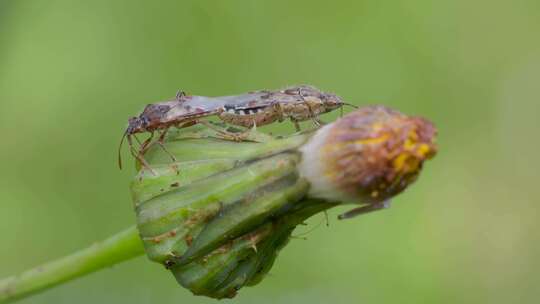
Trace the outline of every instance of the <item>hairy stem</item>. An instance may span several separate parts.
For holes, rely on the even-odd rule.
[[[95,243],[89,247],[59,259],[52,261],[19,274],[0,281],[0,303],[6,303],[23,298],[62,283],[85,275],[95,271],[130,259],[138,256],[144,254],[144,249],[137,230],[134,226],[114,235],[103,241]]]

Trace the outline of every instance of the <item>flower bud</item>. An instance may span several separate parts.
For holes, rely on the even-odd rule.
[[[381,106],[360,109],[314,132],[303,133],[280,139],[270,138],[260,142],[232,142],[205,135],[208,130],[200,127],[188,139],[177,136],[167,138],[166,147],[179,161],[174,164],[167,163],[168,156],[158,148],[151,150],[145,156],[156,175],[148,173],[140,173],[132,184],[132,189],[138,228],[148,257],[169,269],[180,284],[196,294],[216,298],[233,297],[240,288],[259,283],[272,266],[277,254],[287,243],[293,230],[310,216],[344,202],[360,202],[369,206],[375,206],[404,190],[419,174],[423,161],[435,155],[435,127],[425,119],[408,116]]]
[[[369,106],[353,112],[331,124],[324,126],[300,149],[303,153],[303,158],[299,168],[302,176],[309,180],[311,187],[308,196],[335,201],[371,204],[383,202],[401,192],[416,179],[422,167],[423,162],[435,155],[437,148],[434,142],[436,131],[432,123],[420,117],[410,117],[383,106]]]

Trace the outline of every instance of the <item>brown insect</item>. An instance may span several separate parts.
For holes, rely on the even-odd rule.
[[[200,118],[214,116],[229,124],[248,128],[265,125],[278,121],[291,120],[299,132],[299,122],[311,119],[317,126],[321,124],[319,115],[341,108],[345,105],[354,106],[344,102],[335,94],[323,92],[311,86],[301,85],[280,90],[270,91],[257,91],[239,95],[214,97],[198,96],[190,96],[182,92],[178,93],[174,100],[148,104],[139,116],[130,118],[119,147],[119,165],[121,169],[120,149],[125,138],[127,138],[131,154],[145,167],[150,168],[142,156],[154,142],[159,144],[174,162],[176,158],[167,151],[163,143],[169,127],[182,128],[202,123],[211,128],[216,128]],[[149,137],[141,143],[138,152],[134,147],[132,140],[135,134],[145,132],[151,133]],[[242,134],[228,133],[222,130],[216,130],[236,140],[242,139]],[[158,139],[152,143],[155,132],[159,133]]]

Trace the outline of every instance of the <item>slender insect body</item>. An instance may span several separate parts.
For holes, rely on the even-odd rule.
[[[310,86],[300,86],[278,91],[265,91],[265,94],[261,96],[261,101],[251,105],[225,105],[224,112],[219,114],[219,118],[228,123],[248,127],[252,127],[254,123],[259,126],[289,119],[294,122],[316,119],[320,115],[334,110],[343,106],[343,101],[336,95],[322,92],[315,88]]]
[[[165,149],[163,143],[167,130],[172,126],[180,128],[198,123],[200,118],[214,116],[229,124],[246,127],[261,126],[288,119],[292,120],[299,131],[298,122],[311,119],[318,125],[320,123],[318,116],[341,107],[346,104],[336,95],[323,92],[313,87],[304,85],[273,91],[259,91],[238,95],[214,97],[198,96],[189,96],[182,92],[178,93],[175,100],[165,101],[147,105],[140,115],[129,119],[128,126],[120,144],[120,149],[124,138],[127,138],[132,153],[142,164],[146,166],[142,156],[151,145],[154,132],[159,130],[161,133],[157,142]],[[136,133],[150,132],[150,137],[143,142],[139,151],[135,152],[131,138]],[[119,164],[121,168],[120,152],[119,154]],[[173,160],[174,156],[169,154]]]

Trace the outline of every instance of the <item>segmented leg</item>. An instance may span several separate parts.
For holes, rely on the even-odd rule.
[[[164,144],[164,140],[169,128],[167,128],[163,130],[163,131],[160,135],[157,142],[166,154],[168,154],[171,159],[173,162],[177,162],[177,160],[175,156],[170,152],[167,150]]]
[[[166,154],[168,154],[171,159],[173,163],[171,167],[175,171],[177,175],[179,174],[179,170],[177,165],[176,164],[177,160],[175,156],[165,147],[164,142],[165,137],[169,129],[170,128],[167,128],[163,130],[163,131],[160,135],[157,141],[158,144]]]
[[[139,145],[140,147],[142,144],[142,143],[135,134],[131,135],[134,137]]]
[[[253,120],[253,124],[251,128],[244,131],[237,135],[240,140],[244,140],[248,139],[249,135],[253,132],[256,131],[257,127],[256,122],[257,121]]]
[[[280,103],[276,103],[273,105],[274,109],[278,115],[278,122],[282,122],[285,119],[282,107]]]
[[[160,134],[157,141],[152,141],[152,140],[154,136],[154,132],[151,132],[149,137],[143,142],[140,149],[138,153],[139,157],[136,159],[143,159],[144,154],[155,144],[157,143],[163,150],[171,159],[173,162],[177,162],[177,160],[173,154],[165,148],[164,141],[165,137],[169,128],[165,128]],[[173,166],[174,170],[178,173],[178,168],[175,166]]]
[[[219,134],[224,135],[228,135],[233,136],[234,134],[216,126],[209,122],[204,120],[203,120],[198,121],[198,122],[211,129],[215,131]]]
[[[142,143],[140,147],[139,154],[141,154],[141,156],[145,154],[147,150],[151,147],[151,143],[154,136],[154,132],[151,132],[149,137]]]
[[[175,98],[177,101],[181,101],[182,97],[186,96],[186,93],[184,91],[180,90],[178,90],[176,94]]]
[[[304,103],[308,109],[309,113],[309,117],[310,117],[317,128],[324,124],[318,117],[314,112],[310,105],[309,104],[304,98],[304,96],[302,93],[302,88],[299,88],[299,95]],[[297,130],[298,131],[299,131],[298,127]]]
[[[176,162],[177,160],[174,155],[167,150],[164,144],[164,140],[166,135],[169,128],[166,128],[159,136],[157,141],[153,142],[152,141],[154,135],[153,131],[150,135],[150,137],[145,140],[142,144],[139,153],[141,156],[143,155],[156,143],[161,147],[166,154],[170,157],[173,162]]]
[[[324,125],[326,124],[317,117],[315,117],[312,119],[314,123],[317,127],[319,127],[323,125]]]
[[[293,123],[297,132],[300,132],[301,130],[300,125],[298,121],[291,118],[291,120]]]
[[[237,133],[229,132],[225,130],[215,126],[211,123],[207,121],[201,120],[200,123],[215,131],[224,139],[232,141],[237,141],[237,142],[241,141],[246,140],[253,129],[256,129],[256,125],[254,121],[253,128],[249,129],[240,133]]]
[[[153,175],[157,175],[157,174],[150,166],[146,161],[140,152],[141,151],[136,151],[135,147],[133,146],[133,142],[130,134],[129,136],[128,134],[127,138],[130,151],[134,158],[137,159],[142,166],[144,168],[149,170]]]
[[[346,219],[354,217],[363,214],[383,209],[389,208],[390,206],[390,200],[386,201],[356,208],[338,216],[338,219]]]

